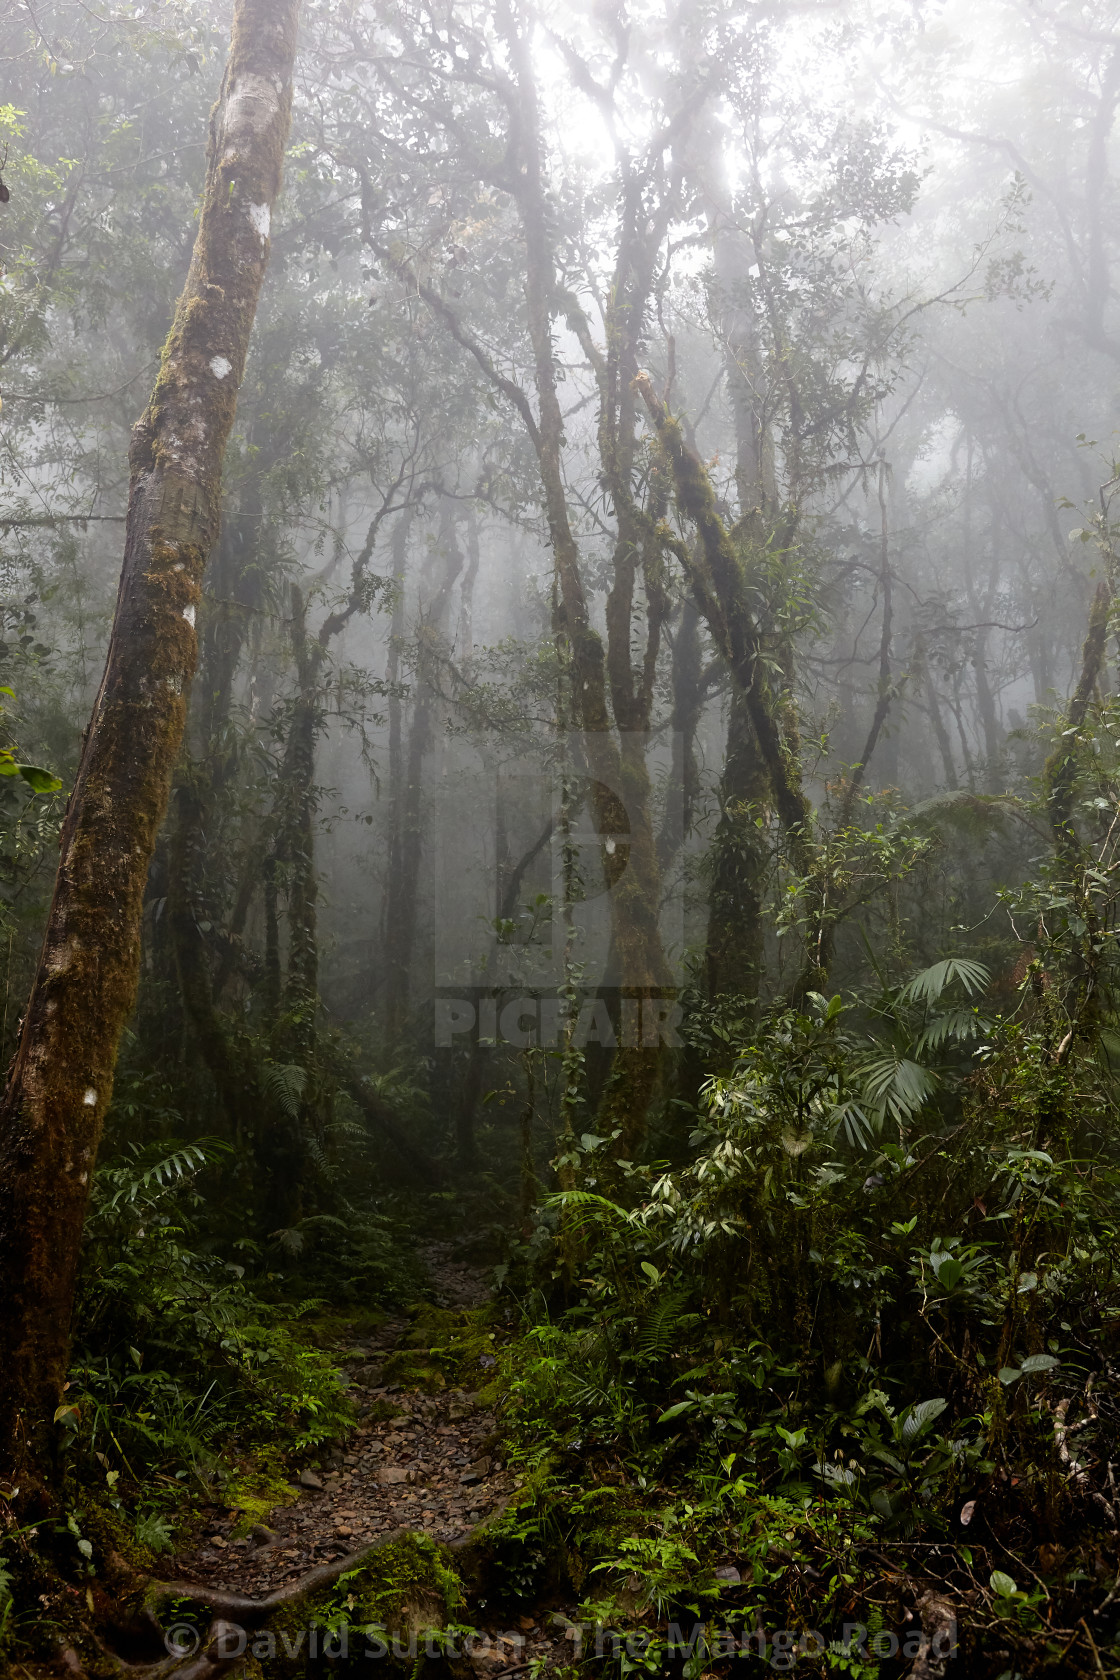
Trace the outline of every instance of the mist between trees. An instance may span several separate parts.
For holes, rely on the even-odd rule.
[[[304,0],[292,69],[289,7],[238,0],[232,66],[228,11],[200,0],[106,7],[0,8],[0,922],[8,1089],[0,1132],[8,1380],[0,1471],[24,1528],[58,1504],[65,1477],[117,1472],[129,1522],[182,1445],[145,1446],[121,1385],[154,1358],[186,1396],[213,1380],[239,1417],[253,1336],[289,1337],[301,1311],[393,1311],[425,1289],[414,1245],[439,1208],[521,1314],[503,1371],[527,1452],[605,1452],[678,1492],[700,1476],[713,1528],[685,1535],[698,1570],[725,1553],[727,1500],[785,1499],[805,1562],[836,1550],[803,1513],[843,1507],[849,1535],[962,1538],[960,1507],[979,1500],[987,1537],[959,1563],[989,1617],[976,1649],[1039,1653],[1043,1612],[1075,1639],[1120,1521],[1112,1353],[1116,1295],[1120,641],[1115,614],[1119,28],[1115,7],[1013,0],[813,3]],[[308,1399],[325,1372],[295,1336],[268,1450],[324,1451],[354,1423]],[[593,1547],[568,1587],[625,1563],[634,1616],[679,1610],[665,1557]],[[909,1559],[911,1635],[931,1650],[965,1600]],[[178,1308],[144,1296],[142,1248],[158,1225],[177,1231]],[[823,1625],[786,1582],[757,1625]],[[202,1327],[193,1352],[166,1325],[189,1296]],[[200,1303],[215,1276],[235,1292],[224,1328]],[[539,1502],[575,1509],[575,1470]],[[220,1462],[218,1421],[197,1450]]]

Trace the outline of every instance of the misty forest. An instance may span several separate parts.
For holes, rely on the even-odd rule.
[[[1085,0],[0,0],[0,1671],[11,1680],[297,1680],[384,1672],[401,1680],[723,1680],[771,1671],[866,1680],[1120,1675],[1120,4]]]

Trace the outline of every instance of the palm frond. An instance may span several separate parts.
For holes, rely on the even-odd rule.
[[[866,1061],[859,1070],[866,1100],[899,1123],[912,1119],[936,1088],[937,1078],[932,1072],[909,1058],[896,1055],[890,1055]]]
[[[920,1056],[924,1051],[939,1049],[949,1041],[964,1042],[981,1036],[989,1031],[989,1024],[972,1008],[961,1008],[956,1010],[951,1010],[939,1016],[925,1028],[915,1044],[915,1053]]]
[[[990,983],[990,971],[984,964],[970,959],[949,957],[920,972],[899,993],[900,1002],[934,1003],[949,986],[956,982],[960,983],[968,996],[983,989]]]

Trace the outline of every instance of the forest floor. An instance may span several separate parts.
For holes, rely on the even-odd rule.
[[[364,1395],[358,1406],[365,1415],[345,1447],[310,1459],[293,1477],[292,1504],[276,1508],[269,1523],[241,1533],[241,1511],[235,1506],[209,1525],[198,1542],[174,1562],[178,1579],[262,1598],[332,1558],[341,1558],[406,1526],[445,1542],[460,1540],[502,1506],[515,1484],[502,1463],[495,1416],[468,1390],[453,1388],[430,1394],[409,1391],[398,1382],[382,1381],[385,1361],[400,1348],[410,1321],[394,1316],[359,1343],[330,1348],[354,1389]],[[478,1308],[488,1297],[483,1270],[452,1257],[453,1245],[445,1242],[422,1250],[438,1308]]]
[[[290,1503],[275,1506],[267,1520],[245,1529],[245,1512],[236,1504],[219,1506],[189,1547],[171,1560],[168,1573],[185,1585],[260,1601],[296,1584],[324,1564],[338,1563],[409,1532],[428,1536],[457,1549],[503,1510],[521,1482],[504,1464],[497,1417],[470,1388],[453,1387],[426,1394],[392,1379],[392,1358],[405,1352],[410,1319],[392,1316],[356,1342],[329,1347],[357,1393],[361,1419],[349,1440],[291,1472]],[[498,1625],[483,1603],[469,1607],[478,1649],[467,1663],[477,1674],[516,1673],[530,1665],[539,1673],[571,1665],[574,1604],[523,1605]],[[455,1257],[455,1244],[446,1241],[421,1247],[435,1308],[461,1312],[484,1307],[490,1298],[485,1269]],[[479,1375],[483,1381],[496,1356],[481,1354]]]

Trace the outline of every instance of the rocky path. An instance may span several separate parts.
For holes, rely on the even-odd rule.
[[[376,1333],[350,1349],[344,1363],[366,1416],[346,1446],[323,1457],[317,1470],[307,1466],[295,1477],[296,1501],[274,1511],[270,1526],[259,1525],[243,1536],[238,1513],[232,1511],[211,1523],[193,1549],[176,1560],[177,1578],[259,1599],[303,1576],[319,1564],[346,1556],[404,1527],[447,1541],[457,1540],[493,1513],[515,1487],[514,1476],[503,1466],[495,1416],[466,1388],[426,1395],[381,1381],[381,1366],[409,1328],[405,1318],[385,1322]],[[430,1244],[424,1251],[439,1307],[474,1307],[487,1297],[482,1272],[453,1258],[451,1244]]]

